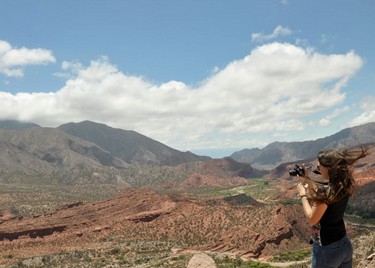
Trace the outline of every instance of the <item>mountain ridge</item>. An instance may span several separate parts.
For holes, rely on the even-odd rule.
[[[237,161],[251,164],[254,168],[270,170],[281,164],[302,159],[307,159],[316,157],[317,153],[322,150],[337,148],[358,146],[359,145],[373,142],[375,139],[375,122],[344,129],[332,135],[315,140],[296,142],[275,142],[271,143],[262,149],[246,149],[235,152],[230,156]]]
[[[63,124],[57,128],[71,135],[76,136],[88,141],[93,142],[111,153],[115,156],[129,163],[153,163],[161,165],[177,165],[183,163],[192,161],[207,160],[210,158],[203,156],[198,156],[190,152],[181,152],[143,135],[131,130],[126,130],[110,127],[104,124],[97,123],[90,121],[84,121],[79,123],[71,123]]]
[[[13,130],[21,129],[35,127],[40,127],[39,125],[34,123],[28,122],[23,122],[15,120],[0,120],[0,129],[4,129]]]

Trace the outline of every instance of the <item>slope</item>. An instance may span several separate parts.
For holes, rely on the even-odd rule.
[[[39,128],[28,128],[16,130],[8,130],[0,129],[0,145],[2,149],[0,152],[0,158],[2,171],[0,174],[0,180],[12,182],[19,181],[34,181],[54,182],[62,180],[69,183],[76,183],[86,181],[92,181],[99,178],[109,180],[108,174],[115,172],[119,169],[125,169],[128,165],[123,161],[113,156],[96,145],[65,133],[59,130],[52,128]]]
[[[198,156],[190,152],[181,152],[152,139],[133,131],[118,129],[110,127],[106,125],[88,121],[84,121],[79,123],[70,123],[59,126],[58,129],[72,135],[94,143],[111,153],[115,156],[129,163],[136,163],[140,164],[145,163],[154,163],[160,165],[177,165],[182,163],[209,159],[208,157]]]

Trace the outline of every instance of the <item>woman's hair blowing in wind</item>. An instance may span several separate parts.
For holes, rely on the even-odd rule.
[[[332,150],[322,151],[318,153],[318,160],[320,164],[328,169],[329,179],[329,185],[330,189],[326,201],[330,202],[334,202],[348,195],[352,196],[357,185],[353,177],[353,165],[360,159],[364,158],[369,154],[367,149],[362,148],[359,150],[346,150],[348,149]]]

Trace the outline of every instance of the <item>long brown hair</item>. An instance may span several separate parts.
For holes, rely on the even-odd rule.
[[[360,159],[365,157],[369,154],[367,149],[363,148],[357,150],[346,150],[348,149],[330,150],[322,151],[318,153],[318,160],[320,164],[328,169],[329,179],[329,190],[326,196],[326,201],[329,203],[335,202],[348,195],[352,196],[357,186],[357,184],[353,177],[353,165]]]

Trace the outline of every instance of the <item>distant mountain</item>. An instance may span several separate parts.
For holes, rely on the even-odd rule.
[[[295,142],[274,142],[262,149],[246,149],[232,154],[231,157],[237,161],[245,163],[250,163],[254,168],[263,169],[272,169],[281,164],[302,159],[314,158],[319,151],[327,149],[357,146],[361,144],[371,143],[375,141],[375,123],[370,123],[363,125],[345,129],[333,135],[313,141]]]
[[[8,130],[0,129],[0,181],[14,181],[55,182],[61,180],[67,183],[73,182],[74,183],[113,180],[118,171],[130,165],[94,144],[76,137],[69,135],[62,131],[52,128],[39,128],[28,128],[16,130]]]
[[[24,122],[22,122],[14,120],[0,120],[0,129],[16,130],[19,129],[29,128],[36,127],[40,127],[40,126],[34,123]]]
[[[258,148],[253,148],[251,149],[246,149],[236,152],[231,155],[231,158],[243,163],[250,163],[257,157],[262,153],[262,150]]]
[[[0,182],[9,183],[22,183],[27,182],[48,184],[53,183],[64,184],[105,183],[125,185],[131,187],[150,187],[163,189],[193,187],[244,185],[248,183],[247,179],[261,176],[262,172],[252,168],[249,164],[239,163],[231,158],[217,159],[195,155],[189,152],[180,152],[135,132],[112,128],[102,124],[86,121],[77,124],[69,123],[56,128],[46,128],[42,127],[22,128],[16,130],[0,129]]]
[[[152,163],[160,165],[176,165],[187,162],[207,160],[211,158],[203,156],[198,156],[190,152],[181,152],[165,145],[157,141],[140,134],[134,131],[113,128],[106,125],[88,121],[77,123],[70,123],[62,125],[57,128],[71,135],[78,137],[96,144],[127,163],[134,164]]]

